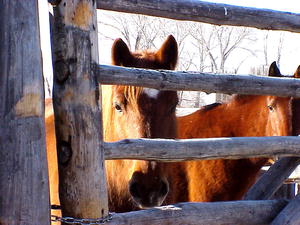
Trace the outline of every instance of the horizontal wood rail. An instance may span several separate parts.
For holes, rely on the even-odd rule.
[[[140,86],[164,90],[179,90],[202,91],[209,93],[223,93],[230,94],[234,93],[245,94],[287,96],[300,97],[300,79],[290,78],[278,78],[261,76],[247,75],[219,75],[208,73],[190,72],[159,70],[151,70],[103,65],[97,65],[95,68],[95,72],[99,83],[104,84],[116,84]]]
[[[178,161],[204,159],[217,159],[221,158],[230,159],[235,159],[255,157],[291,156],[300,156],[300,137],[290,136],[287,137],[245,137],[223,138],[214,138],[192,139],[179,140],[157,139],[125,139],[120,141],[103,143],[105,151],[105,159],[138,159],[145,160],[168,161]]]
[[[288,202],[285,200],[266,200],[264,201],[239,201],[225,202],[203,203],[181,203],[174,205],[154,208],[146,210],[136,211],[125,213],[117,213],[112,215],[112,220],[105,224],[110,225],[123,225],[132,224],[147,225],[158,224],[156,225],[165,224],[205,224],[214,225],[225,224],[264,225],[269,224],[286,205]]]
[[[300,14],[272,10],[238,6],[216,3],[211,3],[202,1],[182,0],[121,0],[123,1],[115,0],[97,0],[97,9],[111,10],[120,12],[133,13],[179,20],[185,20],[208,23],[218,25],[222,25],[243,26],[269,30],[281,30],[295,32],[300,32]]]

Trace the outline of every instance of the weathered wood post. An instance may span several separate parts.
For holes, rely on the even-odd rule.
[[[50,211],[48,177],[46,158],[44,118],[44,93],[42,71],[42,61],[40,45],[38,11],[38,0],[30,0],[26,1],[0,1],[0,225],[40,224],[50,224]]]
[[[98,103],[99,97],[98,85],[93,70],[93,65],[98,63],[97,32],[96,9],[95,1],[89,0],[76,0],[72,1],[62,0],[54,9],[54,22],[52,42],[54,54],[54,83],[53,98],[59,163],[60,189],[60,197],[63,216],[79,218],[98,218],[105,217],[108,213],[107,192],[105,179],[104,160],[102,146],[101,104]]]

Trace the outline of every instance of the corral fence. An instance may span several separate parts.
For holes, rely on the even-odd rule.
[[[296,224],[300,219],[300,209],[299,196],[292,200],[267,200],[299,163],[300,149],[300,138],[294,137],[213,138],[209,139],[179,140],[165,140],[137,139],[106,143],[102,140],[101,106],[98,102],[99,98],[98,83],[134,85],[165,90],[201,90],[209,93],[213,92],[286,96],[300,97],[300,80],[289,78],[282,79],[278,78],[232,75],[217,76],[209,74],[135,69],[98,65],[96,8],[156,16],[182,20],[190,20],[221,25],[247,26],[262,29],[283,30],[300,33],[300,15],[291,13],[218,4],[187,0],[73,0],[49,1],[55,5],[54,16],[54,26],[52,38],[55,76],[53,94],[61,180],[64,189],[60,195],[63,215],[72,218],[63,218],[64,223],[83,224],[269,224]],[[39,40],[39,29],[36,0],[26,1],[0,1],[0,69],[1,73],[0,82],[1,99],[0,108],[0,224],[50,224],[50,212],[45,143],[44,110],[43,106],[44,96],[42,73],[42,64]],[[178,161],[190,159],[211,159],[222,158],[233,159],[264,156],[289,156],[279,160],[246,196],[253,201],[240,201],[209,203],[184,203],[152,209],[126,213],[109,214],[103,159],[143,159],[165,161]]]

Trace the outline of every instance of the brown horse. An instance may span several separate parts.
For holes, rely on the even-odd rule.
[[[176,138],[176,120],[175,111],[178,100],[177,91],[161,91],[153,89],[139,87],[118,85],[102,85],[102,100],[103,118],[104,140],[109,142],[127,138]],[[106,170],[109,195],[109,207],[110,211],[121,212],[161,205],[169,191],[169,184],[165,172],[165,164],[151,161],[133,160],[106,160]],[[177,63],[178,54],[177,43],[173,36],[169,36],[158,51],[154,52],[149,51],[132,53],[121,39],[117,39],[112,46],[112,61],[113,65],[132,67],[155,69],[164,69],[173,70]],[[49,161],[50,178],[55,179],[51,181],[51,202],[56,204],[58,203],[57,184],[57,172],[54,127],[53,115],[49,115],[46,119],[48,157]],[[50,174],[53,170],[56,174]]]
[[[291,135],[291,113],[290,98],[270,96],[236,95],[228,103],[218,104],[214,104],[206,106],[191,114],[177,119],[178,133],[178,138],[182,139],[191,138],[232,137],[263,136],[282,136]],[[189,161],[181,163],[186,174],[187,201],[217,201],[236,200],[241,199],[246,191],[255,181],[256,177],[262,166],[264,166],[268,159],[262,158],[253,158],[251,159],[229,160],[207,160]],[[274,61],[269,69],[269,76],[282,76]]]
[[[160,91],[152,89],[139,87],[115,85],[103,85],[102,90],[104,130],[105,141],[115,141],[126,138],[176,138],[176,121],[175,110],[178,102],[177,91]],[[106,164],[109,195],[110,209],[114,211],[129,211],[137,208],[136,205],[142,208],[157,206],[161,205],[169,191],[169,186],[164,167],[165,164],[150,161],[132,160],[107,160]],[[169,36],[160,49],[156,52],[144,51],[146,52],[131,53],[126,45],[121,39],[117,39],[114,43],[112,49],[112,61],[114,65],[130,67],[157,69],[174,69],[176,65],[178,56],[177,44],[173,36]]]

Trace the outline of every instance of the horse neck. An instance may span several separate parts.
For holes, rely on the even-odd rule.
[[[269,117],[269,113],[267,110],[266,100],[267,102],[267,96],[237,95],[232,98],[232,100],[227,104],[226,111],[226,115],[230,118],[230,127],[226,128],[231,131],[232,136],[237,137],[262,136],[267,136],[267,125]]]
[[[216,105],[212,107],[211,106],[202,108],[195,112],[189,115],[177,118],[178,128],[178,138],[199,138],[222,137],[232,137],[255,136],[265,136],[267,119],[266,119],[265,110],[262,110],[262,104],[266,103],[263,96],[246,96],[236,95],[229,102]],[[260,125],[260,129],[252,129],[256,127]],[[257,119],[262,119],[263,120],[258,123]],[[258,130],[261,133],[257,133]]]
[[[236,95],[229,104],[228,107],[233,109],[239,113],[230,112],[231,114],[236,116],[234,120],[236,125],[231,127],[235,130],[231,133],[233,133],[235,137],[263,136],[284,135],[289,135],[288,130],[282,130],[278,129],[272,130],[272,126],[268,123],[272,123],[273,119],[271,116],[272,112],[269,111],[267,107],[267,102],[268,96],[239,95]],[[251,170],[249,170],[249,177],[255,178],[260,169],[265,165],[268,160],[267,158],[251,158],[246,160],[251,164]],[[283,121],[287,120],[285,117]],[[288,114],[283,116],[289,116]],[[253,183],[250,180],[249,183]]]
[[[224,110],[225,104],[221,105],[216,105],[209,109],[203,108],[200,109],[191,114],[177,118],[177,137],[181,139],[196,138],[223,137],[223,123],[227,121],[223,117],[219,112]]]

